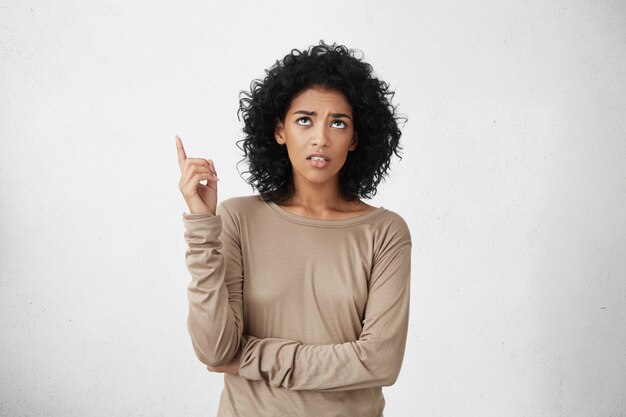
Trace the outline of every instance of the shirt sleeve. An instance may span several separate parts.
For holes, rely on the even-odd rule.
[[[275,338],[259,338],[249,335],[243,335],[239,375],[250,380],[264,381],[275,387],[282,387],[293,390],[338,391],[393,385],[398,377],[403,359],[407,336],[409,312],[411,245],[408,229],[393,242],[389,242],[376,258],[370,275],[369,292],[361,333],[357,341],[334,344],[304,344],[294,340]]]
[[[242,295],[243,271],[239,236],[235,222],[229,212],[220,203],[216,210],[216,214],[194,214],[183,212],[183,222],[186,230],[184,235],[188,247],[185,256],[186,265],[192,279],[188,286],[189,311],[187,325],[195,353],[201,362],[214,367],[225,365],[236,356],[241,341],[243,326],[243,310]]]

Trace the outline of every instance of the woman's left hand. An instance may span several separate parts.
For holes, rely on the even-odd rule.
[[[219,367],[215,367],[207,366],[208,371],[212,372],[227,373],[238,375],[239,368],[240,366],[239,360],[236,356],[233,360],[226,365]]]

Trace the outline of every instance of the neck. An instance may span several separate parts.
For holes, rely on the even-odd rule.
[[[319,184],[305,183],[296,176],[294,178],[294,192],[291,198],[288,200],[287,205],[301,208],[304,211],[311,213],[323,213],[329,211],[341,210],[347,203],[339,191],[339,184],[337,178],[329,183]]]

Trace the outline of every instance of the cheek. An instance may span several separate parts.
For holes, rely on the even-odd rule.
[[[293,129],[289,131],[287,143],[293,148],[298,148],[304,146],[306,143],[308,136],[307,132],[302,129]]]

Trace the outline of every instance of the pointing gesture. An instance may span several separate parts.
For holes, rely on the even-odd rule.
[[[176,135],[176,144],[179,164],[181,172],[181,178],[179,184],[179,188],[189,208],[189,212],[193,214],[215,213],[217,202],[217,184],[218,178],[214,166],[213,161],[200,158],[187,158],[181,139]],[[201,183],[202,180],[206,180],[206,185]]]

